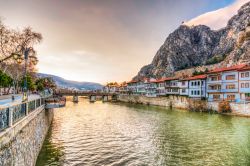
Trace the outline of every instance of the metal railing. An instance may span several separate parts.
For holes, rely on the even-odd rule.
[[[27,116],[35,110],[40,107],[44,105],[45,105],[45,99],[47,98],[41,98],[37,99],[25,102],[15,105],[1,109],[0,110],[0,132],[9,127],[10,127],[15,124],[22,119]]]

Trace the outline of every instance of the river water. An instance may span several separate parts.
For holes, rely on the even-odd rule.
[[[230,165],[250,165],[250,118],[235,117],[212,114],[188,112],[179,110],[170,110],[161,107],[137,105],[120,103],[104,103],[100,102],[90,103],[85,99],[81,98],[78,105],[68,101],[66,108],[56,109],[52,126],[45,141],[37,161],[37,166],[57,165],[100,166],[104,165],[117,166],[129,165],[133,166],[150,165],[148,166],[163,165],[209,165],[213,166]]]

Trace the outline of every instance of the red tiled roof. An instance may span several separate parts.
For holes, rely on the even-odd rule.
[[[250,70],[250,66],[246,66],[242,68],[237,71],[243,71]]]
[[[157,79],[156,81],[152,81],[157,83],[161,82],[173,80],[178,80],[178,78],[172,77],[169,77],[165,78]]]
[[[199,75],[190,77],[183,80],[193,80],[206,79],[207,75],[203,74],[204,75]]]
[[[132,83],[137,83],[139,81],[132,80],[128,82],[127,83],[127,84]]]
[[[229,67],[219,68],[213,70],[207,73],[216,73],[226,71],[239,70],[246,66],[246,64],[242,64],[233,66]]]

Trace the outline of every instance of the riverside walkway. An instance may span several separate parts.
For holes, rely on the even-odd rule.
[[[22,103],[22,95],[20,94],[16,95],[15,96],[15,100],[12,100],[12,95],[8,95],[0,96],[0,109],[5,107],[9,107],[13,105],[20,104]],[[30,101],[32,100],[39,99],[40,97],[40,95],[32,94],[28,96],[28,100]]]

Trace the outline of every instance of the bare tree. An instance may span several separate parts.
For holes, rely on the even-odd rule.
[[[32,47],[36,44],[40,43],[42,40],[42,35],[39,33],[33,31],[31,27],[27,27],[22,30],[18,30],[9,28],[5,25],[3,24],[1,20],[0,21],[0,70],[1,70],[11,76],[14,81],[14,87],[18,87],[18,83],[20,80],[23,74],[24,62],[23,62],[19,64],[14,60],[13,56],[18,50],[18,48],[25,48]],[[29,70],[28,71],[32,73],[32,72],[36,71],[35,64],[29,62],[28,65]]]

